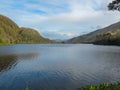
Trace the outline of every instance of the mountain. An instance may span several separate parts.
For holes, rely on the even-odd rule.
[[[21,28],[15,23],[10,19],[8,17],[1,15],[0,16],[0,45],[3,44],[14,44],[18,43],[16,44],[23,43],[27,43],[25,44],[30,43],[52,43],[52,41],[41,36],[36,30],[28,28]]]
[[[114,33],[119,31],[120,29],[120,22],[118,22],[102,29],[100,29],[90,33],[76,37],[73,38],[64,42],[65,43],[95,43],[93,42],[97,41],[97,36],[105,34],[109,32],[112,32],[110,33],[114,32]],[[119,33],[119,35],[120,35],[120,34]]]
[[[17,33],[19,32],[19,28],[18,25],[13,22],[13,21],[6,17],[2,15],[0,15],[0,43],[9,43],[7,44],[11,43],[15,43],[15,42],[17,39]]]
[[[43,38],[36,30],[29,28],[22,27],[22,29],[21,27],[19,32],[18,36],[19,34],[19,38],[18,41],[19,39],[18,43],[52,43],[52,41],[46,38]]]

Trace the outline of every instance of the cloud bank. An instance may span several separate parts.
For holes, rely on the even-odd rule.
[[[0,13],[5,15],[11,18],[18,24],[21,26],[29,27],[37,29],[42,35],[51,39],[65,39],[72,38],[72,37],[87,33],[100,28],[107,26],[120,20],[120,12],[114,11],[115,12],[107,10],[107,4],[112,0],[20,0],[22,1],[14,0],[6,1],[4,0],[0,1]]]

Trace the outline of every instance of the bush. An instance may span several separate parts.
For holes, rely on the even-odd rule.
[[[113,84],[104,83],[97,86],[93,85],[88,85],[90,86],[82,87],[75,90],[120,90],[120,83],[118,82]]]

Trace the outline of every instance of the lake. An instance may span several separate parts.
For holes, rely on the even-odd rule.
[[[120,47],[114,46],[100,46],[89,44],[34,44],[27,45],[27,44],[23,45],[19,44],[21,45],[1,46],[0,49],[0,90],[23,90],[27,87],[29,87],[29,90],[74,90],[79,87],[91,84],[93,84],[97,85],[102,83],[105,82],[113,83],[117,81],[120,81]]]

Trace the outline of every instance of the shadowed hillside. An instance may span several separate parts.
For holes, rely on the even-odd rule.
[[[92,43],[96,44],[107,45],[120,45],[120,29],[114,31],[108,32],[104,34],[97,35],[96,40]]]
[[[85,35],[82,35],[78,37],[73,38],[69,40],[65,41],[65,43],[93,43],[99,38],[96,38],[100,35],[103,35],[109,32],[114,32],[115,33],[116,31],[117,33],[120,28],[120,22],[113,24],[105,28],[97,30],[93,32],[89,33]],[[120,34],[115,34],[113,35],[115,38],[115,35],[120,36]],[[102,38],[102,37],[101,36],[101,38]],[[118,36],[118,38],[119,38],[119,37]]]

